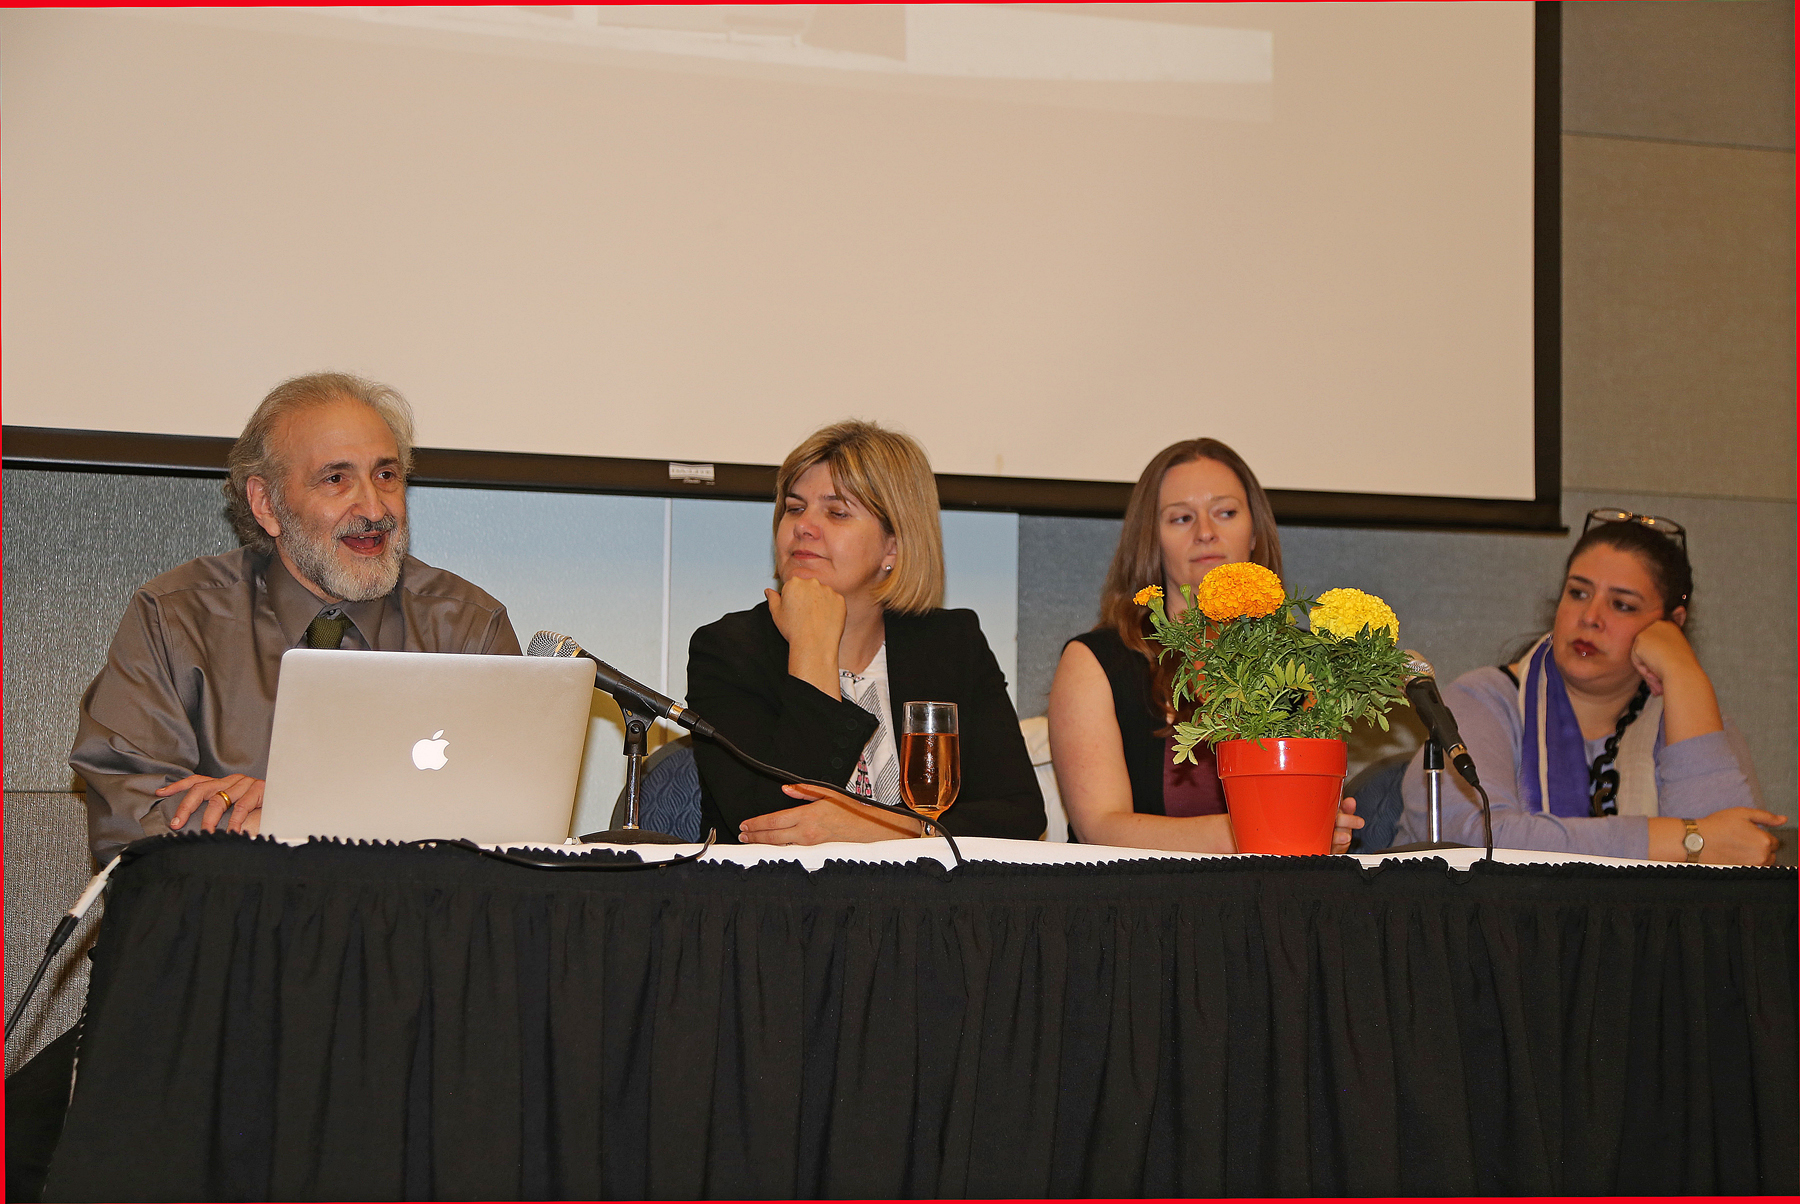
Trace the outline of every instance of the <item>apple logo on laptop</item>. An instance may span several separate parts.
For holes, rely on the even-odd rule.
[[[442,739],[443,730],[439,729],[430,739],[421,739],[413,745],[411,754],[414,765],[421,770],[439,770],[447,764],[446,748],[449,741]]]

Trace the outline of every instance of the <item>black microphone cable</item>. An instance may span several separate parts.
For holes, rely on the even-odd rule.
[[[1481,809],[1484,833],[1484,859],[1492,863],[1494,850],[1489,799],[1484,788],[1477,782],[1474,786],[1481,798]]]
[[[906,806],[887,804],[847,793],[841,786],[802,777],[753,757],[689,709],[621,673],[583,648],[572,638],[552,630],[539,630],[528,643],[527,656],[578,657],[591,661],[596,667],[596,687],[612,695],[624,704],[632,704],[689,729],[699,736],[713,741],[739,760],[761,773],[789,784],[814,786],[893,814],[923,821],[928,833],[934,830],[946,840],[958,868],[966,863],[953,837],[938,821],[923,818]]]
[[[716,830],[709,829],[703,847],[692,854],[656,861],[620,861],[571,860],[567,857],[538,858],[518,850],[489,849],[465,839],[429,838],[406,842],[409,847],[452,847],[463,848],[485,857],[529,868],[596,871],[635,870],[672,866],[699,860],[716,841]],[[761,761],[747,753],[714,729],[708,736],[737,758],[762,773],[788,783],[818,787],[882,811],[920,821],[943,838],[949,846],[958,868],[967,864],[952,835],[935,821],[926,819],[907,807],[887,804],[847,793],[840,787],[798,775]]]
[[[40,960],[26,987],[5,1022],[4,1039],[8,1041],[45,975],[54,957],[64,946],[94,902],[100,895],[114,870],[126,857],[126,852],[122,851],[93,877],[76,901],[57,923]]]

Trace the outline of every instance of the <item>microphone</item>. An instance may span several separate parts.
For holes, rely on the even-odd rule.
[[[1416,651],[1406,650],[1409,661],[1405,676],[1404,691],[1434,740],[1438,743],[1461,776],[1472,786],[1479,788],[1479,780],[1474,763],[1460,736],[1454,715],[1441,698],[1432,666]]]
[[[526,653],[531,656],[578,657],[587,659],[596,666],[596,688],[608,693],[623,704],[632,705],[678,724],[704,737],[717,740],[718,734],[712,726],[684,706],[622,673],[584,649],[572,638],[553,631],[540,630],[532,638]]]
[[[672,721],[719,745],[734,757],[759,772],[784,783],[812,785],[843,794],[844,786],[810,779],[762,761],[749,754],[686,707],[619,672],[584,649],[572,638],[550,630],[539,630],[532,638],[526,651],[529,656],[584,657],[596,666],[596,688],[611,694],[623,707],[647,711]],[[870,798],[847,795],[862,804],[891,813],[917,818],[905,805],[883,803]],[[928,830],[935,830],[946,839],[959,867],[965,863],[952,835],[935,820],[927,820]],[[622,835],[620,830],[595,835],[615,839]],[[636,759],[630,748],[628,731],[627,756]]]

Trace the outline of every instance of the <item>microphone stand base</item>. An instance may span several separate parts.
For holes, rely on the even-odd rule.
[[[1452,842],[1416,842],[1398,846],[1393,846],[1369,855],[1380,855],[1384,853],[1397,853],[1440,850],[1464,849],[1476,847]]]
[[[633,844],[683,844],[694,843],[668,834],[641,828],[621,828],[585,834],[579,838],[582,843],[600,843],[626,845]]]

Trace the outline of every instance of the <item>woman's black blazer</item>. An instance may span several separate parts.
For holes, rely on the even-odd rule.
[[[954,702],[959,710],[962,781],[957,802],[943,816],[944,826],[955,835],[1035,839],[1046,829],[1043,800],[1001,671],[972,610],[938,610],[915,616],[890,613],[884,617],[893,730],[898,741],[902,703],[923,700]],[[876,718],[851,701],[827,694],[787,673],[788,647],[764,602],[751,610],[729,614],[695,632],[690,643],[688,701],[694,711],[753,756],[806,778],[847,783],[864,745],[876,730]],[[782,792],[779,783],[750,769],[713,743],[694,741],[703,798],[703,827],[716,827],[721,842],[736,842],[742,820],[802,804]]]

